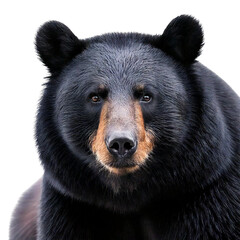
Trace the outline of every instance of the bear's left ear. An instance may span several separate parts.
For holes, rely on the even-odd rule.
[[[157,44],[159,48],[176,59],[184,63],[191,63],[199,56],[201,52],[201,48],[203,45],[203,33],[202,28],[198,21],[192,17],[187,15],[181,15],[170,22],[163,33],[160,37],[159,41]]]
[[[82,52],[85,48],[86,43],[82,40],[79,40],[72,32],[68,27],[61,23],[56,21],[50,21],[41,26],[36,36],[36,49],[43,63],[48,67],[49,71],[53,74],[58,72],[67,64],[78,54]]]

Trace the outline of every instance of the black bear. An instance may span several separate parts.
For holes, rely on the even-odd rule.
[[[63,23],[53,21],[47,22],[39,30],[36,37],[36,49],[42,61],[49,69],[50,75],[45,87],[38,111],[36,126],[36,140],[42,164],[45,172],[43,178],[23,195],[14,213],[10,231],[10,240],[100,240],[175,240],[240,239],[240,103],[239,98],[224,81],[196,60],[200,53],[203,42],[203,33],[199,22],[191,16],[183,15],[172,20],[163,33],[155,36],[133,33],[111,33],[83,40],[78,39]]]

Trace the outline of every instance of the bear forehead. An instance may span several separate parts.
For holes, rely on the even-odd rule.
[[[121,62],[123,68],[129,67],[140,66],[144,69],[151,66],[155,65],[164,64],[167,66],[166,62],[170,64],[170,61],[166,55],[159,49],[157,49],[145,43],[138,41],[132,41],[131,37],[130,39],[126,38],[124,42],[116,43],[107,41],[103,42],[94,42],[90,43],[86,49],[80,55],[87,57],[92,64],[99,66],[99,63],[102,63],[104,68],[113,68],[117,66],[119,67]],[[127,64],[129,65],[124,65],[124,63]]]
[[[177,77],[175,62],[162,51],[140,41],[133,41],[133,39],[125,37],[124,40],[117,43],[108,39],[105,41],[98,42],[98,41],[90,43],[86,49],[74,59],[65,72],[65,77],[69,78],[70,74],[72,79],[79,80],[83,82],[102,83],[108,85],[110,84],[115,86],[124,84],[128,84],[129,87],[137,83],[150,84],[157,86],[159,81],[163,78],[176,79]]]

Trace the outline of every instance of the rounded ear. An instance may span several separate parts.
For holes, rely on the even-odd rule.
[[[203,45],[203,33],[202,28],[198,21],[194,18],[190,16],[186,15],[181,15],[172,20],[166,28],[162,35],[161,35],[159,40],[154,43],[158,45],[158,47],[169,55],[180,61],[184,63],[191,63],[199,56],[201,52],[201,48]]]
[[[85,48],[85,43],[83,40],[79,40],[71,31],[68,27],[61,23],[56,21],[50,21],[42,25],[38,31],[36,37],[36,41],[35,43],[37,52],[41,59],[43,63],[47,66],[51,74],[58,72],[78,54],[82,52]]]

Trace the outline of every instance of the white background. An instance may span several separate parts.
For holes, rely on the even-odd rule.
[[[198,59],[204,64],[220,76],[240,95],[239,63],[240,49],[240,18],[238,1],[182,1],[165,1],[139,1],[124,0],[118,1],[69,1],[23,1],[9,1],[5,0],[0,3],[0,107],[0,206],[0,240],[8,239],[8,229],[11,213],[21,193],[42,175],[42,169],[40,165],[34,139],[34,127],[36,111],[44,80],[48,74],[45,68],[38,59],[34,47],[34,40],[37,28],[47,20],[58,20],[66,24],[80,39],[108,32],[126,32],[130,31],[154,34],[161,34],[168,23],[177,16],[183,14],[189,14],[195,16],[202,23],[205,34],[205,43],[202,54]]]

